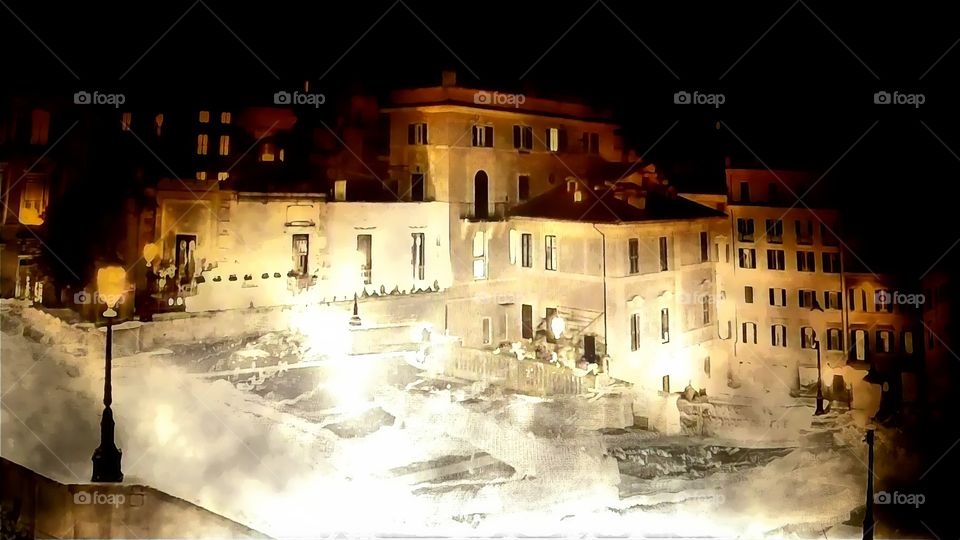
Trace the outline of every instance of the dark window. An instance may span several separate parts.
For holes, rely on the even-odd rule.
[[[408,125],[408,144],[415,145],[423,145],[428,144],[427,133],[427,123],[412,123]]]
[[[750,202],[750,195],[749,182],[740,182],[740,202]]]
[[[737,222],[738,240],[741,242],[754,242],[754,223],[753,219],[745,218],[738,218]]]
[[[532,234],[528,233],[523,233],[521,236],[521,263],[524,268],[533,268],[532,260],[533,262],[532,249]]]
[[[529,126],[513,125],[513,144],[514,148],[524,151],[530,151],[533,147],[533,136],[532,127]]]
[[[659,237],[659,253],[660,271],[666,271],[669,269],[668,258],[668,246],[667,237]]]
[[[827,328],[827,350],[834,351],[839,351],[843,349],[842,338],[841,330],[837,328]]]
[[[811,251],[797,251],[797,270],[803,272],[813,272],[816,270],[815,265],[815,252]]]
[[[766,219],[766,231],[767,241],[770,243],[781,244],[783,241],[783,225],[782,221],[778,219],[776,220]]]
[[[798,303],[800,308],[810,308],[813,306],[813,302],[816,295],[816,291],[802,289],[798,291]]]
[[[744,286],[744,299],[745,303],[754,303],[754,291],[752,286]]]
[[[809,220],[796,220],[795,223],[797,242],[800,245],[811,245],[813,242],[813,222]]]
[[[411,176],[411,201],[424,201],[425,194],[424,177],[424,173],[413,173]]]
[[[425,256],[424,233],[411,233],[412,239],[412,258],[413,278],[417,280],[421,280],[425,279]]]
[[[522,304],[521,309],[522,333],[522,338],[527,339],[532,339],[534,335],[533,326],[533,312],[532,305]]]
[[[828,246],[835,246],[839,244],[837,237],[833,233],[830,229],[825,223],[820,223],[821,235],[821,244]]]
[[[639,272],[639,240],[635,238],[631,238],[628,242],[629,272],[631,274],[635,274]]]
[[[775,250],[767,249],[768,269],[775,270],[785,270],[785,254],[784,250]]]
[[[815,333],[813,327],[801,327],[800,331],[801,345],[801,349],[808,349],[815,348],[817,345]]]
[[[779,186],[775,183],[770,183],[768,186],[768,200],[771,202],[775,202],[779,201]]]
[[[472,146],[477,147],[493,147],[493,127],[488,125],[474,125],[472,132]]]
[[[709,295],[705,295],[702,299],[702,324],[705,326],[710,324],[711,318],[711,298]]]
[[[699,236],[700,244],[700,262],[705,262],[709,261],[709,253],[708,232],[700,232]]]
[[[590,154],[599,154],[599,133],[584,132],[582,136],[582,147],[584,152]]]
[[[530,197],[530,177],[527,175],[518,175],[518,201],[527,201]]]
[[[830,253],[824,252],[822,255],[822,270],[826,273],[840,273],[840,253]]]
[[[556,271],[558,264],[558,257],[556,240],[556,236],[552,235],[545,235],[545,269]]]
[[[631,337],[631,351],[637,351],[639,348],[640,336],[641,332],[640,328],[641,324],[641,319],[639,314],[632,314],[630,319]]]
[[[372,284],[372,236],[368,234],[362,234],[357,236],[357,250],[361,256],[361,274],[364,284]]]
[[[786,327],[783,325],[771,325],[771,345],[777,347],[787,347],[786,338]]]

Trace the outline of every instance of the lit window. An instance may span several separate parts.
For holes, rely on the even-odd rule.
[[[639,349],[641,330],[641,318],[639,314],[632,314],[630,318],[631,342],[631,351],[636,351]]]
[[[427,129],[427,125],[424,121],[419,123],[412,123],[408,125],[408,144],[415,145],[424,145],[428,144]]]
[[[756,323],[752,322],[743,322],[741,332],[742,336],[742,342],[746,344],[747,343],[757,344],[757,327]]]
[[[219,141],[219,155],[224,156],[229,155],[230,149],[230,139],[229,135],[221,135]]]
[[[840,329],[836,328],[827,328],[827,350],[834,351],[839,351],[843,349],[842,338],[842,334]]]
[[[208,123],[210,118],[209,111],[200,111],[199,114],[199,122],[202,123]]]
[[[162,113],[155,116],[155,129],[157,137],[161,136],[163,121],[164,123],[164,116]]]
[[[336,180],[334,184],[334,199],[337,201],[346,201],[347,180]]]
[[[583,152],[590,154],[599,154],[599,133],[584,132],[582,138]]]
[[[558,266],[557,240],[555,235],[545,235],[545,269],[547,270],[556,271]]]
[[[220,120],[222,124],[230,124],[232,120],[232,116],[230,112],[223,112],[222,111]]]
[[[786,307],[787,303],[786,294],[786,289],[782,288],[769,288],[768,291],[769,301],[769,305],[777,307]]]
[[[797,270],[801,272],[813,272],[816,270],[815,265],[815,252],[811,251],[797,251],[796,255],[797,257]]]
[[[901,333],[901,344],[902,352],[908,355],[913,355],[915,351],[914,346],[914,340],[912,331],[906,330]]]
[[[292,240],[294,271],[297,275],[303,276],[308,274],[309,246],[309,234],[294,234]]]
[[[40,109],[34,109],[31,114],[31,135],[30,144],[43,145],[47,144],[49,135],[49,129],[50,115],[47,111]]]
[[[756,269],[756,250],[753,248],[738,248],[739,268]]]
[[[810,290],[802,289],[798,291],[798,299],[799,307],[808,309],[813,307],[814,299],[816,295],[816,291]]]
[[[546,128],[546,143],[548,151],[553,152],[559,152],[563,146],[562,139],[564,139],[565,132],[560,128]]]
[[[283,162],[285,159],[285,153],[284,149],[281,148],[278,153],[278,157],[279,161]]]
[[[486,278],[486,249],[485,251],[486,243],[485,235],[483,231],[478,231],[474,234],[473,245],[473,255],[474,259],[473,264],[473,274],[475,279],[482,279]]]
[[[21,195],[20,208],[18,216],[20,223],[27,225],[42,225],[44,221],[42,215],[46,208],[46,202],[45,198],[46,190],[46,176],[35,174],[28,174],[25,178],[25,182]]]
[[[208,135],[204,134],[200,134],[197,138],[197,155],[206,155],[208,150]]]
[[[803,327],[800,329],[801,347],[803,349],[809,349],[814,348],[818,345],[815,340],[815,330],[811,327]]]
[[[775,270],[785,270],[785,254],[784,250],[775,250],[767,249],[768,269]]]
[[[271,143],[262,143],[260,151],[260,162],[273,162],[275,159],[275,146]]]
[[[771,345],[775,347],[786,347],[786,325],[771,325]]]
[[[122,131],[129,131],[131,126],[132,118],[132,112],[123,112],[121,120],[121,127]]]
[[[207,175],[206,171],[200,171],[196,172],[196,179],[199,181],[204,181],[207,179]]]
[[[879,330],[876,332],[877,352],[884,353],[889,353],[892,351],[893,343],[893,332],[888,330]]]
[[[824,291],[825,303],[825,308],[827,309],[840,310],[842,307],[842,296],[840,291]]]
[[[368,234],[357,235],[357,252],[358,250],[361,266],[361,277],[364,284],[372,284],[372,236]]]
[[[223,181],[228,179],[230,175],[229,176],[229,172],[218,172],[218,173],[217,177],[218,181]]]

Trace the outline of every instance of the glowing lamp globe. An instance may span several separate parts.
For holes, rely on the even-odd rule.
[[[560,338],[565,330],[565,320],[558,316],[553,316],[550,321],[550,329],[555,339],[556,338]]]
[[[117,266],[109,266],[98,269],[97,276],[98,295],[107,306],[107,310],[103,313],[105,317],[115,317],[117,313],[114,308],[126,292],[126,273],[123,267]]]
[[[146,262],[146,266],[149,267],[151,266],[151,262],[156,259],[160,252],[160,247],[156,244],[151,242],[144,245],[143,250],[143,257]]]

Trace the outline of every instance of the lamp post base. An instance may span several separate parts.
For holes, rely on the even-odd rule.
[[[93,464],[93,469],[92,482],[113,482],[118,483],[123,481],[123,474],[121,468],[122,451],[115,446],[111,445],[106,447],[102,445],[95,450],[92,458]]]
[[[826,414],[823,403],[823,399],[822,398],[818,398],[816,404],[816,410],[815,408],[814,416],[818,416]]]

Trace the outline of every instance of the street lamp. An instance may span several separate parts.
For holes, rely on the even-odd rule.
[[[150,242],[145,244],[142,251],[143,257],[146,263],[146,267],[150,268],[153,260],[159,255],[160,249],[158,245],[154,243]]]
[[[553,315],[550,320],[549,323],[550,330],[554,339],[559,339],[562,335],[565,329],[565,320],[558,315]]]
[[[817,335],[816,328],[812,328],[812,341],[817,353],[817,385],[816,408],[813,416],[817,416],[825,414],[823,401],[822,382],[821,349],[821,343]],[[823,314],[824,312],[815,295],[812,299],[811,313]]]
[[[92,456],[93,466],[92,482],[122,482],[123,478],[121,467],[122,451],[116,447],[114,440],[114,422],[111,408],[112,400],[111,370],[112,358],[112,319],[118,315],[114,309],[126,291],[125,270],[119,266],[109,266],[98,269],[97,278],[98,296],[108,307],[102,314],[107,319],[106,330],[104,402],[104,409],[101,421],[101,443]]]

